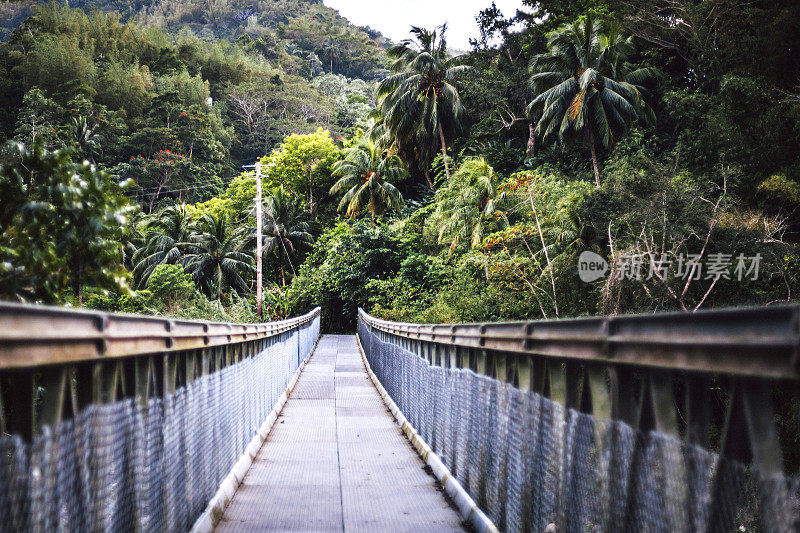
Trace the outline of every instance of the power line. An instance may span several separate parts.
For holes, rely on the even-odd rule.
[[[232,179],[229,183],[206,180],[204,181],[199,181],[196,186],[177,189],[162,189],[159,193],[168,192],[176,192],[201,187],[207,187],[218,186],[222,188],[227,188],[232,183]],[[156,191],[160,188],[158,186],[142,187],[135,185],[133,192],[138,193],[145,190],[144,194],[151,194],[146,191]]]
[[[200,185],[191,187],[175,189],[163,189],[159,191],[144,192],[140,191],[131,191],[131,193],[140,196],[156,196],[171,193],[196,190],[199,189],[206,189],[212,187],[212,185]]]
[[[217,185],[225,187],[225,184],[214,181],[206,180],[201,181],[194,182],[199,186],[210,186]],[[142,191],[156,190],[160,187],[157,186],[141,187],[137,185],[133,187],[137,190]],[[171,187],[174,185],[167,185],[166,182],[162,187]]]

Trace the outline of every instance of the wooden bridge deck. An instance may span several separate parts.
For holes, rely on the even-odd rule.
[[[462,527],[460,516],[446,501],[434,478],[424,470],[424,464],[391,416],[366,373],[354,336],[325,335],[303,371],[296,386],[265,443],[218,525],[218,531],[461,531]]]

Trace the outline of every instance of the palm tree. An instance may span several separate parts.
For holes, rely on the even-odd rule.
[[[338,59],[340,51],[340,47],[336,40],[332,37],[329,38],[324,45],[324,52],[326,56],[330,59],[330,71],[332,75],[333,69],[333,64],[335,59]]]
[[[389,154],[375,143],[365,139],[346,151],[345,159],[338,161],[334,166],[333,175],[340,178],[329,191],[332,196],[347,190],[339,203],[338,212],[344,212],[347,217],[354,218],[368,207],[374,225],[376,215],[383,213],[388,206],[399,213],[403,205],[402,195],[390,181],[402,179],[406,174],[402,166],[402,162],[398,156]]]
[[[624,38],[615,25],[605,26],[590,15],[571,24],[564,25],[549,36],[548,52],[534,56],[531,65],[533,73],[530,81],[537,95],[528,106],[528,115],[533,116],[541,110],[541,115],[536,126],[536,134],[547,140],[556,130],[562,143],[570,138],[581,138],[590,147],[596,185],[600,186],[596,149],[597,142],[608,149],[613,146],[616,136],[635,120],[650,123],[655,121],[654,113],[642,98],[646,91],[640,84],[657,74],[654,68],[635,68],[628,60],[635,51],[632,37]]]
[[[470,247],[479,248],[488,229],[508,226],[506,216],[498,210],[498,205],[504,198],[504,194],[497,191],[497,179],[491,166],[482,158],[471,158],[465,160],[447,184],[436,193],[437,206],[430,223],[438,230],[438,243],[450,242],[451,251],[456,249],[463,242],[469,242]]]
[[[164,264],[182,264],[188,247],[192,240],[194,234],[192,229],[191,218],[184,204],[164,208],[150,221],[146,223],[145,230],[144,245],[133,253],[131,261],[134,266],[133,273],[140,287],[146,285],[150,276],[157,265]]]
[[[286,285],[284,262],[288,262],[293,274],[295,273],[291,257],[301,248],[312,248],[314,241],[311,232],[311,224],[308,220],[307,216],[282,185],[269,190],[265,202],[265,211],[266,219],[263,227],[264,243],[263,251],[264,255],[273,254],[277,256],[283,286]]]
[[[218,215],[205,213],[194,227],[195,231],[191,242],[187,248],[188,252],[184,261],[184,268],[192,277],[196,285],[210,297],[219,299],[227,289],[232,289],[240,293],[245,293],[248,289],[245,279],[246,275],[255,272],[252,253],[243,251],[247,242],[241,232],[230,232],[227,216],[223,213]]]
[[[85,154],[87,158],[93,162],[95,161],[95,157],[99,151],[99,146],[100,142],[99,135],[99,125],[90,126],[85,116],[73,117],[71,123],[71,129],[73,140],[78,148],[80,153]]]
[[[446,24],[431,31],[414,26],[410,30],[416,40],[408,39],[389,49],[388,54],[393,61],[391,67],[392,74],[381,83],[378,90],[378,106],[382,120],[391,136],[398,152],[408,161],[413,161],[424,174],[431,188],[433,188],[428,169],[438,146],[444,156],[446,175],[450,179],[450,172],[447,160],[447,141],[461,133],[465,113],[457,90],[452,82],[469,67],[458,64],[461,58],[449,56],[445,38]]]
[[[147,226],[151,221],[150,216],[139,211],[132,216],[129,222],[128,234],[123,238],[122,257],[122,263],[125,268],[132,272],[136,265],[133,260],[138,250],[144,248],[147,236],[146,231]]]

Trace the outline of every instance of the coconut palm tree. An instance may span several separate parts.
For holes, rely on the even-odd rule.
[[[428,169],[437,149],[441,150],[444,158],[446,174],[449,180],[450,172],[447,160],[447,144],[457,135],[461,133],[465,112],[453,81],[469,67],[459,64],[461,58],[449,56],[445,39],[446,25],[442,25],[431,31],[415,26],[410,30],[415,39],[408,39],[389,49],[388,54],[392,60],[391,73],[380,85],[378,91],[378,103],[381,119],[392,138],[397,151],[407,161],[413,161],[418,169],[423,172],[431,188],[433,188]]]
[[[156,266],[160,264],[182,264],[188,247],[194,235],[190,216],[185,205],[181,204],[164,208],[153,218],[145,224],[144,245],[132,254],[131,261],[134,266],[133,271],[134,277],[137,281],[137,286],[144,287]]]
[[[280,271],[282,286],[286,285],[285,263],[288,264],[293,274],[295,273],[292,258],[298,250],[312,248],[314,241],[311,231],[311,225],[306,214],[283,186],[278,186],[268,191],[265,201],[265,221],[262,229],[264,238],[263,254],[268,255],[274,254],[277,258]]]
[[[191,243],[187,247],[188,252],[184,261],[184,268],[192,277],[195,283],[204,293],[213,298],[219,299],[226,290],[232,289],[240,293],[246,292],[248,288],[245,278],[255,271],[252,254],[244,250],[247,242],[241,232],[230,232],[227,215],[205,213],[195,225]]]
[[[338,206],[338,211],[353,219],[368,207],[374,225],[376,215],[382,214],[389,206],[399,213],[403,205],[402,195],[391,182],[401,179],[406,175],[399,157],[395,155],[390,155],[377,144],[363,138],[358,144],[347,150],[345,158],[334,165],[333,175],[340,178],[329,191],[332,196],[346,190]]]
[[[145,247],[147,235],[146,229],[151,220],[150,216],[139,211],[132,216],[129,223],[128,232],[122,241],[122,263],[131,273],[137,265],[132,261],[137,251]]]
[[[655,121],[654,113],[642,97],[647,93],[641,83],[657,75],[654,68],[636,68],[628,61],[635,51],[632,37],[624,38],[616,25],[605,25],[590,15],[570,24],[564,25],[549,36],[548,52],[534,56],[531,65],[533,73],[530,80],[536,97],[528,105],[528,116],[540,114],[536,127],[536,134],[546,140],[557,132],[560,140],[582,139],[590,148],[596,185],[600,186],[596,149],[598,143],[608,149],[612,147],[617,136],[636,119],[648,124]]]

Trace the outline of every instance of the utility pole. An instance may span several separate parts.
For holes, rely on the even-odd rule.
[[[262,291],[262,197],[261,170],[261,163],[257,162],[255,166],[256,170],[256,198],[255,202],[256,222],[256,267],[257,271],[256,275],[257,279],[256,281],[257,315],[259,321],[263,321],[263,315],[262,302],[263,298]]]

